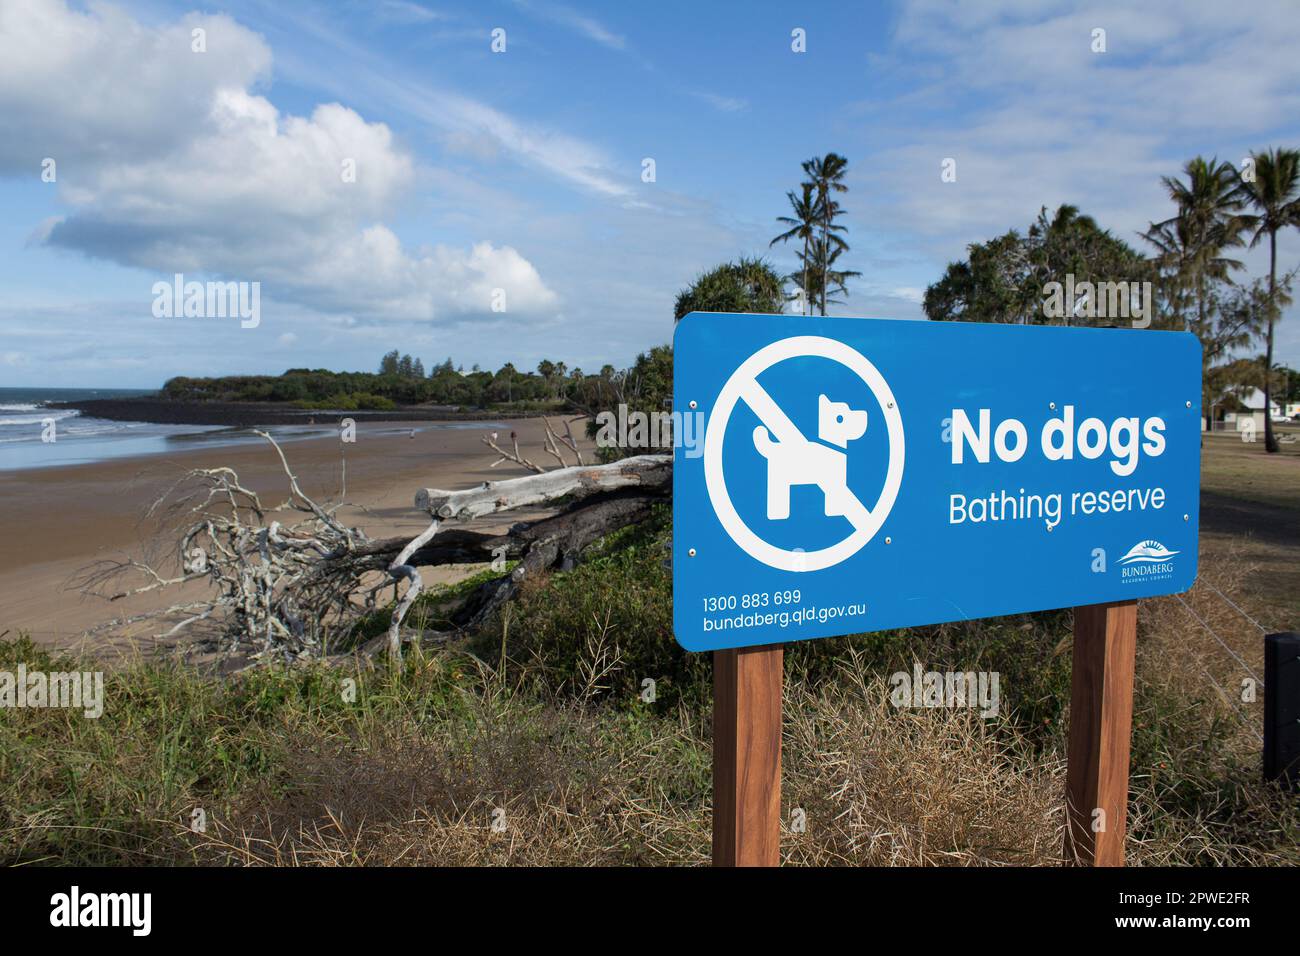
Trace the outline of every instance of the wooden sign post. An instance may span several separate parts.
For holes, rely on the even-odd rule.
[[[713,775],[714,793],[712,854],[714,866],[778,866],[780,857],[781,753],[783,673],[783,648],[780,644],[714,651]]]
[[[1074,644],[1066,793],[1067,822],[1065,848],[1067,859],[1090,866],[1123,866],[1133,701],[1137,608],[1135,600],[1079,607],[1074,609]],[[781,644],[714,651],[713,775],[714,779],[713,862],[715,866],[778,866],[780,857],[780,823],[783,650]]]
[[[1067,759],[1065,854],[1068,860],[1091,866],[1123,866],[1133,700],[1137,609],[1135,600],[1078,607],[1074,608],[1074,638],[1070,720]]]

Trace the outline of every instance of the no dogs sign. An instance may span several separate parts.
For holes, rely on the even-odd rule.
[[[674,412],[683,433],[704,439],[678,444],[674,467],[674,621],[677,640],[690,650],[712,650],[1155,596],[1189,589],[1197,566],[1201,369],[1199,341],[1191,334],[1153,331],[708,313],[691,313],[679,322],[674,339]]]

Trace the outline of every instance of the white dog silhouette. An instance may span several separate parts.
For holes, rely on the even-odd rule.
[[[842,516],[847,514],[853,497],[847,486],[846,473],[847,455],[817,442],[804,440],[799,443],[773,441],[766,426],[758,425],[753,432],[754,446],[767,461],[767,517],[771,520],[788,519],[790,512],[790,490],[793,485],[816,484],[824,493],[826,516]],[[832,402],[822,393],[818,407],[818,439],[846,448],[849,441],[862,437],[867,427],[867,411],[851,409],[846,403]]]

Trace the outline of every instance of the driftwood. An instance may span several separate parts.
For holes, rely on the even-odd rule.
[[[395,609],[388,633],[364,646],[363,653],[373,653],[383,645],[391,655],[400,656],[400,632],[406,613],[423,588],[416,565],[471,563],[518,559],[518,563],[510,573],[486,582],[469,595],[450,616],[454,631],[420,635],[425,640],[444,641],[460,633],[471,632],[491,618],[516,593],[525,580],[549,569],[569,570],[585,547],[612,532],[645,519],[656,502],[664,499],[662,494],[621,490],[573,503],[554,516],[512,526],[506,533],[492,534],[455,528],[439,532],[440,520],[435,518],[427,532],[409,543],[402,539],[390,539],[370,545],[384,556],[399,547],[403,548],[389,565],[389,573],[408,580],[407,590]]]
[[[540,475],[486,483],[477,488],[454,492],[425,488],[416,494],[415,507],[441,519],[468,519],[569,497],[579,499],[623,489],[636,488],[661,492],[671,484],[672,459],[665,455],[642,455],[599,466],[573,467],[545,472]]]
[[[574,455],[575,464],[580,466],[585,464],[582,454],[573,435],[571,426],[574,421],[585,421],[586,415],[563,421],[565,435],[561,435],[552,426],[549,418],[543,416],[544,435],[544,450],[556,459],[560,468],[570,467],[561,447]],[[546,469],[525,458],[520,451],[516,432],[510,431],[511,450],[504,450],[498,443],[500,433],[494,432],[484,436],[481,441],[498,454],[498,458],[489,467],[495,467],[504,462],[512,462],[538,474],[545,473]]]
[[[169,636],[193,623],[219,621],[219,651],[249,653],[253,658],[290,660],[327,654],[326,635],[345,636],[372,614],[392,604],[388,631],[358,649],[367,656],[385,650],[400,659],[402,641],[443,641],[476,630],[513,597],[526,579],[553,568],[568,569],[588,545],[611,532],[638,522],[671,493],[671,457],[642,456],[604,465],[577,465],[489,483],[465,491],[419,490],[415,506],[431,515],[429,527],[413,538],[371,539],[358,529],[346,527],[335,515],[339,505],[324,508],[302,491],[281,449],[269,435],[259,432],[274,447],[289,483],[289,497],[281,506],[267,507],[229,468],[193,470],[156,501],[152,510],[180,519],[177,573],[163,573],[160,561],[102,562],[83,575],[82,588],[113,600],[189,581],[208,580],[217,594],[207,602],[179,604],[155,614],[185,617],[168,631]],[[518,561],[513,570],[485,582],[447,612],[450,629],[437,632],[403,630],[406,616],[424,589],[419,567],[487,563],[503,569],[503,561]],[[506,532],[486,532],[460,526],[459,522],[536,505],[561,505],[559,513],[511,526]],[[104,586],[129,575],[144,583],[103,595]],[[548,446],[557,440],[581,461],[571,434],[562,439],[547,425]],[[300,521],[267,520],[271,512],[297,512]]]
[[[572,502],[564,513],[550,520],[514,528],[506,541],[495,542],[494,557],[517,541],[520,548],[520,563],[509,576],[491,581],[480,590],[486,595],[462,626],[469,629],[481,623],[515,594],[520,583],[527,577],[571,558],[593,541],[618,528],[644,518],[654,497],[664,494],[671,488],[671,457],[661,455],[636,457],[605,465],[567,467],[519,478],[487,483],[478,488],[455,492],[424,488],[417,493],[414,506],[433,515],[430,526],[403,548],[387,567],[393,578],[407,580],[407,589],[394,610],[384,643],[391,656],[400,657],[400,633],[405,614],[424,588],[415,557],[435,539],[444,521],[466,520],[564,499]],[[367,646],[367,651],[379,646],[378,638]]]

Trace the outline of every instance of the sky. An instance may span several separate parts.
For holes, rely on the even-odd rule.
[[[768,247],[807,158],[835,150],[849,159],[844,266],[862,272],[833,314],[920,319],[922,293],[971,244],[1031,223],[1040,207],[1072,203],[1139,249],[1138,232],[1175,212],[1160,182],[1197,153],[1239,163],[1252,151],[1300,143],[1300,4],[1257,0],[1248,8],[1198,0],[1082,4],[1037,0],[811,3],[563,3],[546,0],[212,0],[199,11],[187,3],[0,0],[0,386],[155,388],[172,375],[276,374],[290,367],[372,370],[393,347],[434,363],[531,368],[544,358],[595,371],[671,339],[673,299],[699,273],[741,255],[765,255],[781,273],[795,269],[794,246]],[[155,316],[155,282],[185,279],[260,282],[260,323],[246,329],[238,319]],[[1291,307],[1278,327],[1277,361],[1300,367],[1300,307]],[[1279,270],[1300,265],[1300,230],[1279,237]],[[1267,274],[1267,246],[1244,253],[1249,278]],[[956,182],[941,177],[944,160],[955,159]]]

